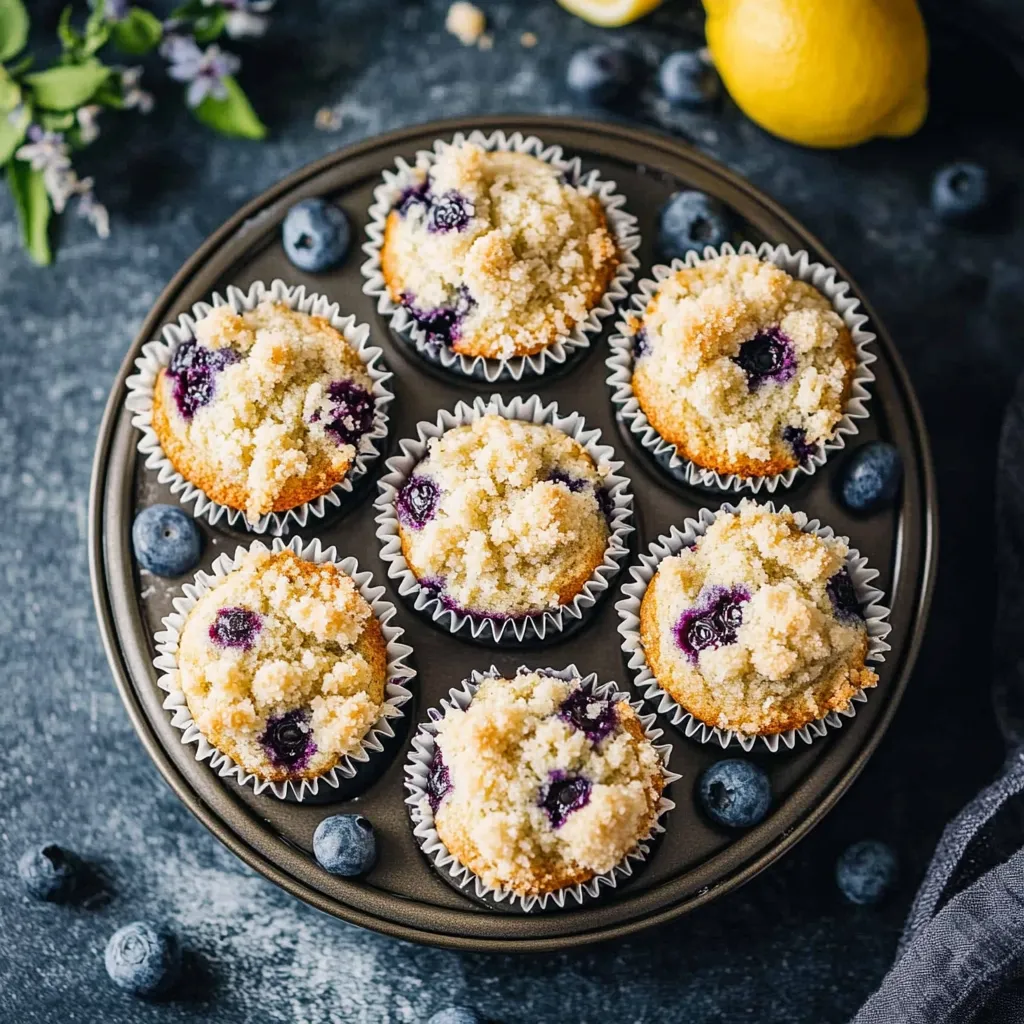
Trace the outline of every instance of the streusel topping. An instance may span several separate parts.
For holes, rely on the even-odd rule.
[[[195,338],[180,345],[165,373],[164,396],[173,399],[177,414],[165,418],[172,436],[164,446],[178,470],[209,493],[208,485],[219,492],[210,496],[244,510],[253,521],[268,512],[282,510],[322,494],[344,478],[356,455],[362,438],[373,426],[372,382],[358,355],[328,321],[268,300],[240,316],[229,306],[218,306],[196,324]]]
[[[183,626],[178,655],[180,683],[196,725],[213,745],[262,778],[312,777],[329,769],[342,757],[358,749],[361,739],[385,711],[386,654],[381,627],[351,578],[331,564],[313,564],[286,550],[277,554],[261,551],[247,553],[239,566],[199,599]]]
[[[855,364],[855,352],[849,332],[825,295],[771,263],[750,255],[725,255],[676,272],[661,283],[642,317],[633,319],[635,342],[634,389],[645,414],[661,435],[697,464],[725,473],[736,472],[743,476],[772,474],[800,464],[819,442],[830,440],[843,413]]]
[[[660,756],[647,738],[633,709],[625,702],[604,701],[583,690],[578,679],[568,681],[542,673],[527,673],[483,682],[465,712],[453,707],[439,724],[434,770],[444,765],[445,785],[431,796],[438,835],[452,854],[489,885],[508,888],[523,895],[548,892],[610,870],[651,833],[663,784]]]
[[[608,468],[596,465],[579,442],[551,425],[530,423],[490,414],[431,439],[426,455],[399,491],[396,507],[405,558],[421,582],[437,590],[448,607],[501,619],[532,613],[569,601],[582,588],[604,556],[610,532],[606,514],[611,502],[602,485]]]
[[[771,733],[801,726],[847,704],[854,691],[877,683],[877,676],[863,664],[867,646],[866,626],[844,561],[848,550],[844,542],[800,531],[790,512],[772,512],[748,499],[736,514],[722,512],[696,544],[662,561],[645,594],[641,615],[641,638],[658,683],[695,716],[710,724],[747,733]]]
[[[389,216],[381,263],[391,296],[408,307],[435,345],[449,345],[461,353],[503,358],[534,353],[567,336],[600,300],[617,266],[618,254],[600,203],[584,189],[566,183],[556,168],[528,154],[486,150],[467,142],[447,149],[429,169],[418,167],[418,183],[407,189]]]

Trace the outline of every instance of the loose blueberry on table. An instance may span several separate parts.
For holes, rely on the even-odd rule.
[[[132,529],[132,540],[135,557],[142,568],[157,575],[168,577],[179,576],[195,568],[199,561],[202,548],[201,534],[193,519],[180,508],[158,503],[139,512],[134,521]]]
[[[721,93],[721,80],[716,70],[695,51],[677,51],[667,56],[659,68],[659,82],[662,93],[672,106],[694,109],[708,107],[718,99]]]
[[[295,204],[286,214],[282,227],[282,236],[285,252],[288,258],[298,269],[313,273],[320,273],[339,265],[344,259],[350,247],[351,231],[347,216],[339,207],[320,198],[310,198]]]
[[[880,902],[895,882],[898,866],[896,854],[888,844],[875,840],[866,840],[851,845],[839,858],[836,865],[836,882],[841,892],[848,901],[859,905],[871,905]]]
[[[931,197],[933,211],[941,219],[948,222],[962,222],[978,215],[987,207],[990,199],[990,186],[988,173],[985,168],[973,163],[962,162],[940,169],[933,179]]]
[[[761,822],[770,810],[772,798],[770,781],[764,771],[752,762],[737,758],[719,761],[709,767],[700,778],[698,786],[699,799],[705,811],[716,823],[735,828],[749,828]]]
[[[662,209],[659,223],[658,246],[662,258],[668,261],[678,258],[684,258],[689,251],[702,252],[706,246],[718,247],[728,240],[731,232],[730,217],[726,207],[716,199],[699,191],[685,190],[674,194]]]
[[[849,510],[866,514],[875,512],[889,504],[895,499],[900,487],[903,473],[902,458],[897,448],[888,442],[872,441],[858,448],[844,464],[840,480],[840,496],[843,503]]]
[[[620,96],[633,80],[633,60],[623,48],[598,44],[575,52],[569,61],[566,81],[570,90],[592,103],[599,104],[610,103]]]
[[[340,814],[325,818],[316,828],[313,839],[314,856],[321,867],[333,874],[345,877],[354,877],[365,873],[371,869],[376,860],[377,846],[373,826],[367,818],[356,814]]]
[[[119,987],[140,996],[152,996],[166,993],[178,978],[181,965],[181,952],[177,941],[168,933],[145,922],[138,921],[124,926],[111,937],[106,947],[104,960],[108,975]]]
[[[18,860],[18,873],[30,895],[37,899],[52,902],[66,901],[73,893],[79,881],[81,864],[76,857],[55,843],[48,843],[40,847],[28,850]]]

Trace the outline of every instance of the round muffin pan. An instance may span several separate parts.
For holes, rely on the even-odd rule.
[[[90,557],[95,603],[111,668],[134,725],[160,772],[193,813],[246,863],[305,901],[344,920],[404,939],[476,950],[548,950],[625,935],[680,915],[743,883],[789,849],[832,807],[875,749],[896,710],[918,652],[933,586],[937,538],[935,483],[922,416],[892,340],[852,281],[878,336],[871,413],[853,446],[881,436],[897,444],[905,461],[905,481],[899,505],[869,518],[855,518],[834,499],[834,483],[846,453],[835,453],[820,471],[772,497],[830,525],[869,558],[892,613],[891,651],[880,669],[881,682],[842,729],[790,751],[751,754],[770,774],[775,803],[767,820],[745,833],[729,832],[708,822],[695,801],[695,783],[702,770],[729,752],[688,739],[663,716],[658,722],[672,746],[671,769],[682,776],[666,793],[677,803],[644,868],[598,902],[528,914],[479,901],[440,878],[418,849],[404,803],[404,766],[412,728],[397,736],[370,774],[319,802],[292,803],[218,777],[172,727],[157,682],[153,637],[182,582],[140,576],[131,552],[130,530],[135,513],[147,504],[178,501],[144,466],[125,404],[125,381],[141,348],[167,323],[215,290],[278,278],[325,294],[370,327],[394,376],[388,455],[425,420],[479,394],[538,395],[584,417],[616,451],[633,486],[636,515],[629,564],[658,536],[705,506],[716,509],[729,495],[696,491],[674,482],[616,425],[605,366],[611,322],[593,346],[561,374],[490,386],[433,368],[395,336],[363,290],[356,245],[341,269],[311,277],[290,266],[280,245],[279,226],[291,203],[321,195],[342,204],[360,240],[382,170],[457,131],[500,129],[538,135],[618,183],[641,227],[640,276],[650,271],[658,211],[672,192],[686,186],[718,195],[738,216],[737,238],[790,244],[849,277],[814,237],[751,185],[682,143],[625,127],[543,117],[498,117],[435,123],[395,132],[337,152],[299,171],[248,204],[202,245],[164,290],[130,349],[113,386],[98,439],[90,503]],[[620,645],[615,604],[629,572],[624,571],[580,630],[531,647],[499,650],[446,635],[399,599],[380,559],[373,505],[384,460],[379,461],[337,512],[297,532],[353,556],[387,586],[418,673],[404,721],[411,728],[473,669],[576,666],[637,695]],[[380,844],[379,862],[364,879],[335,878],[319,868],[311,854],[313,832],[323,816],[356,809],[374,821]],[[206,540],[201,568],[253,538],[242,531],[198,521]]]

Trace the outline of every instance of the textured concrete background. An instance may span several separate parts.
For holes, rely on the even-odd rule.
[[[993,463],[1000,411],[1024,358],[1024,235],[1019,196],[1008,188],[990,225],[971,232],[943,229],[928,212],[927,193],[932,169],[957,157],[981,160],[1004,185],[1024,179],[1020,85],[993,54],[935,28],[934,114],[919,137],[836,153],[803,152],[765,136],[728,105],[714,114],[669,114],[647,86],[622,115],[684,135],[770,193],[824,240],[868,292],[908,364],[932,430],[943,515],[942,557],[931,628],[909,694],[877,755],[839,807],[791,855],[742,890],[683,920],[619,944],[535,958],[464,955],[404,945],[335,922],[305,907],[249,871],[192,819],[151,767],[118,701],[95,629],[85,553],[87,487],[94,438],[111,380],[136,329],[164,283],[204,237],[245,201],[295,168],[347,142],[432,117],[491,111],[582,112],[562,88],[564,65],[572,49],[606,35],[568,16],[550,1],[486,3],[496,38],[492,52],[464,49],[442,31],[445,1],[281,3],[271,37],[244,50],[243,78],[274,133],[264,146],[216,140],[193,125],[173,90],[160,91],[160,109],[148,121],[117,128],[80,163],[112,210],[114,235],[104,243],[67,217],[55,268],[34,269],[20,252],[7,195],[0,197],[0,493],[6,513],[0,555],[6,595],[0,619],[4,698],[0,710],[0,1020],[15,1022],[382,1022],[419,1021],[441,1006],[463,1000],[503,1022],[840,1022],[851,1014],[888,967],[904,913],[944,821],[990,776],[1001,756],[987,701]],[[101,966],[104,942],[117,926],[140,917],[168,920],[192,953],[189,985],[169,1003],[141,1004],[113,990]],[[25,846],[51,837],[82,853],[101,872],[108,896],[87,907],[31,904],[22,894],[14,863]],[[890,905],[869,911],[842,905],[830,880],[832,861],[846,843],[871,835],[890,840],[901,855],[904,881]],[[699,41],[700,18],[680,0],[625,33],[648,58]],[[314,113],[335,105],[343,126],[332,134],[314,129]],[[519,46],[526,29],[540,39],[534,50]],[[32,7],[54,15],[60,5],[41,1]]]

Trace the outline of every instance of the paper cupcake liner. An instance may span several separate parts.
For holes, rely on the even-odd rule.
[[[384,385],[393,376],[382,363],[382,349],[370,344],[370,327],[356,322],[355,316],[341,316],[339,305],[316,293],[307,294],[304,286],[291,287],[277,279],[268,287],[261,281],[254,282],[246,292],[228,285],[226,298],[215,292],[210,303],[198,302],[174,324],[164,325],[162,339],[145,344],[135,364],[138,372],[126,379],[129,393],[125,405],[133,413],[132,424],[143,433],[137,448],[146,458],[145,467],[156,471],[159,483],[167,484],[182,504],[194,503],[193,515],[215,524],[224,516],[231,527],[239,523],[252,533],[281,535],[289,523],[305,528],[310,515],[322,519],[329,506],[340,506],[343,494],[352,492],[355,484],[381,452],[388,432],[387,407],[395,395]],[[280,513],[268,513],[253,523],[242,511],[217,503],[177,471],[164,452],[152,424],[154,390],[159,371],[168,365],[177,346],[194,335],[195,322],[207,316],[213,307],[229,304],[238,314],[251,310],[266,298],[286,304],[289,308],[327,319],[357,353],[372,381],[375,410],[372,428],[360,440],[358,451],[344,479],[323,496]]]
[[[812,474],[825,464],[830,453],[845,447],[846,439],[858,433],[858,421],[868,417],[869,385],[876,378],[870,367],[878,357],[868,348],[877,336],[866,328],[869,319],[860,310],[860,301],[850,293],[850,285],[837,277],[834,269],[810,260],[806,251],[791,252],[788,246],[763,243],[758,247],[744,241],[737,250],[727,242],[718,249],[706,247],[702,255],[690,251],[684,260],[676,259],[669,265],[657,265],[652,270],[652,277],[640,281],[630,303],[629,314],[640,316],[663,280],[680,270],[723,255],[755,255],[780,267],[792,276],[813,286],[828,298],[850,332],[856,351],[856,364],[845,409],[831,440],[818,444],[813,453],[798,466],[773,476],[743,477],[737,474],[721,474],[700,466],[680,455],[674,445],[662,438],[646,417],[633,390],[633,337],[626,315],[616,323],[616,332],[610,339],[612,353],[605,363],[611,372],[607,379],[618,419],[669,475],[687,485],[734,492],[748,490],[756,494],[763,488],[773,494],[778,487],[789,488],[799,474]]]
[[[856,709],[852,702],[846,709],[835,711],[798,729],[777,734],[756,736],[710,726],[693,716],[659,685],[647,661],[640,637],[640,609],[646,590],[660,563],[665,559],[692,545],[701,537],[720,514],[737,512],[739,507],[725,502],[717,512],[705,508],[699,511],[697,520],[686,518],[682,530],[674,526],[650,545],[649,553],[640,555],[640,565],[630,567],[631,582],[625,583],[621,591],[625,596],[615,605],[621,619],[618,628],[630,670],[635,674],[635,684],[648,700],[658,701],[657,711],[664,714],[690,738],[696,737],[703,744],[717,743],[724,748],[735,743],[748,753],[759,739],[773,753],[782,747],[792,750],[798,737],[806,743],[826,735],[828,728],[841,728],[844,720],[855,717]],[[857,549],[850,547],[846,559],[846,565],[865,619],[868,637],[868,648],[865,661],[882,663],[890,646],[885,640],[891,629],[888,619],[891,610],[882,604],[883,592],[870,584],[879,572],[868,567],[867,560]],[[831,528],[797,511],[793,513],[797,527],[827,540],[836,536]],[[867,702],[867,695],[862,688],[851,699],[857,703]],[[776,511],[773,502],[761,503],[772,512]],[[789,512],[788,505],[779,511]]]
[[[475,895],[528,912],[547,909],[551,903],[563,909],[569,896],[579,904],[599,896],[601,886],[616,888],[620,880],[631,877],[635,868],[649,856],[652,838],[666,830],[661,818],[676,806],[663,792],[657,808],[657,816],[650,833],[610,871],[596,875],[588,882],[566,887],[541,896],[522,896],[506,889],[489,886],[458,861],[445,847],[434,826],[434,816],[427,797],[427,779],[435,748],[437,727],[448,709],[455,707],[465,710],[484,680],[503,677],[503,673],[493,666],[485,672],[473,671],[471,677],[449,691],[449,696],[441,701],[439,708],[428,709],[428,721],[422,723],[414,736],[406,765],[405,787],[409,794],[406,798],[415,837],[422,851],[440,874],[445,875],[459,888],[465,889],[472,885]],[[568,680],[577,678],[600,699],[628,702],[638,715],[645,734],[660,756],[665,788],[682,777],[667,768],[673,747],[669,744],[656,744],[664,732],[655,726],[656,714],[644,714],[643,703],[618,690],[614,681],[598,685],[596,672],[583,676],[573,663],[563,669],[534,669],[520,665],[515,674],[534,671]]]
[[[382,598],[386,588],[374,585],[372,573],[360,570],[356,558],[348,557],[338,561],[334,547],[322,548],[318,538],[307,543],[295,536],[287,544],[280,538],[273,539],[269,550],[275,553],[288,549],[299,557],[318,564],[333,563],[353,580],[380,623],[386,644],[387,676],[383,714],[362,739],[359,749],[341,759],[334,767],[317,778],[272,782],[258,778],[210,743],[195,724],[179,682],[177,656],[180,634],[189,613],[203,594],[217,586],[239,563],[248,552],[269,549],[264,542],[255,540],[248,547],[238,546],[233,557],[224,552],[214,561],[211,573],[198,572],[192,583],[183,585],[182,596],[173,599],[174,612],[163,618],[163,629],[154,634],[158,655],[153,663],[161,673],[157,685],[168,694],[162,705],[171,714],[171,725],[180,731],[182,744],[196,744],[196,761],[209,760],[211,767],[223,778],[233,777],[239,786],[253,785],[256,795],[268,789],[281,800],[289,796],[299,801],[317,796],[321,781],[336,790],[344,779],[353,779],[372,754],[383,752],[383,742],[395,736],[391,721],[404,717],[401,707],[413,696],[405,684],[415,676],[415,671],[405,662],[413,649],[401,641],[404,630],[390,623],[396,613],[395,606]]]
[[[632,531],[633,499],[627,478],[617,474],[623,463],[615,460],[614,448],[600,443],[600,429],[587,429],[583,417],[575,412],[562,417],[555,402],[544,406],[538,396],[505,400],[496,394],[487,399],[478,396],[471,405],[459,401],[453,411],[441,410],[435,422],[423,421],[417,424],[417,438],[400,441],[401,454],[386,461],[388,473],[380,479],[376,535],[382,543],[381,558],[388,564],[388,576],[397,581],[399,595],[410,600],[414,608],[451,633],[482,642],[509,646],[562,632],[581,620],[596,604],[618,573],[628,549],[627,537]],[[603,561],[573,600],[561,607],[514,619],[499,620],[471,616],[444,606],[436,594],[422,585],[409,566],[403,554],[395,505],[400,489],[427,452],[428,441],[458,426],[470,423],[491,412],[510,419],[549,424],[565,432],[583,446],[598,468],[607,468],[604,487],[611,499],[610,536]]]
[[[499,130],[488,135],[476,130],[467,135],[457,132],[450,142],[436,140],[433,150],[418,151],[413,166],[400,157],[394,170],[385,170],[383,183],[374,190],[374,202],[369,209],[368,240],[362,247],[368,258],[360,267],[365,279],[363,292],[376,298],[378,313],[389,316],[392,329],[415,348],[422,357],[448,371],[493,383],[500,379],[520,380],[525,376],[543,374],[550,363],[557,367],[590,346],[590,336],[600,333],[603,320],[614,313],[616,306],[625,298],[639,262],[635,254],[640,242],[636,218],[624,210],[625,197],[616,191],[616,182],[602,180],[597,170],[583,172],[580,158],[566,158],[558,145],[547,146],[539,139],[516,132],[508,136]],[[413,183],[415,169],[428,169],[447,149],[467,141],[492,151],[514,151],[531,155],[556,167],[572,185],[588,190],[600,202],[619,251],[620,263],[602,299],[567,337],[533,355],[500,359],[458,354],[444,346],[431,345],[423,328],[418,325],[406,308],[391,298],[381,269],[381,254],[387,217],[405,187]]]

